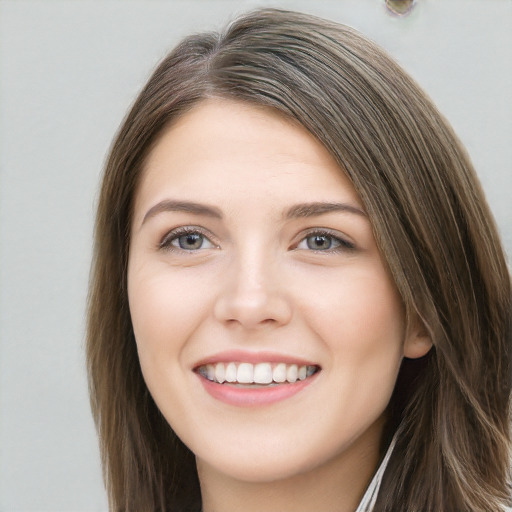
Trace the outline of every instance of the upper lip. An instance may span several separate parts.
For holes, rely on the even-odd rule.
[[[290,355],[266,351],[257,351],[231,350],[226,351],[222,351],[206,357],[196,362],[192,367],[195,369],[208,364],[214,364],[222,362],[245,362],[254,364],[266,362],[267,363],[277,363],[296,364],[299,366],[320,366],[319,364],[303,358]]]

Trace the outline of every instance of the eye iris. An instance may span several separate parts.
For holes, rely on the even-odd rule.
[[[309,249],[316,250],[325,250],[330,248],[332,244],[332,240],[329,236],[323,235],[315,235],[307,238],[307,245]]]
[[[190,234],[183,235],[178,238],[180,248],[188,250],[197,249],[201,248],[203,241],[203,236],[197,233],[188,233]]]

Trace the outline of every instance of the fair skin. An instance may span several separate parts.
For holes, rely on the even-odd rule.
[[[385,413],[403,356],[420,357],[430,349],[430,342],[414,329],[406,331],[402,303],[378,250],[369,221],[356,192],[327,150],[301,127],[268,110],[228,100],[212,99],[201,102],[166,129],[149,155],[135,198],[128,270],[128,296],[142,372],[154,400],[175,432],[196,456],[205,512],[258,511],[354,511],[378,464]],[[226,382],[229,364],[235,371],[235,382]]]

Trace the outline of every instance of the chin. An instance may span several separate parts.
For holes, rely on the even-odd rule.
[[[203,465],[210,466],[211,469],[232,479],[249,483],[268,483],[278,481],[286,480],[308,472],[323,464],[319,460],[290,457],[283,457],[282,455],[278,457],[273,457],[266,454],[262,457],[256,457],[251,459],[237,460],[217,460],[212,463],[208,461],[198,459],[198,470]]]
[[[334,473],[349,474],[361,463],[373,466],[378,462],[381,435],[385,416],[381,415],[374,421],[360,428],[348,428],[344,435],[341,428],[323,430],[321,435],[297,436],[292,427],[286,432],[277,432],[274,437],[267,430],[265,437],[258,439],[255,435],[245,438],[227,437],[221,442],[214,443],[208,446],[202,443],[192,448],[197,448],[196,455],[198,470],[212,471],[231,479],[249,483],[268,483],[303,477],[313,476],[317,478]],[[230,448],[219,451],[218,446]],[[338,434],[338,438],[334,440],[334,433]]]

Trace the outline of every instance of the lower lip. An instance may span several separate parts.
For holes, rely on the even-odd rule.
[[[294,383],[280,384],[273,386],[255,388],[245,387],[238,387],[228,384],[221,384],[209,380],[197,373],[197,375],[205,389],[212,397],[222,402],[232,405],[246,407],[250,407],[267,405],[287,399],[295,395],[304,389],[315,380],[319,372],[305,379]]]

